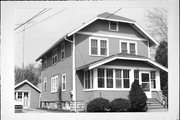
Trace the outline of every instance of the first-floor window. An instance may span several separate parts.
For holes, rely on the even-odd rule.
[[[130,82],[129,77],[129,70],[123,70],[123,78],[124,88],[129,88],[130,86],[129,80]]]
[[[106,69],[106,74],[107,84],[107,88],[113,88],[113,69]]]
[[[104,83],[105,84],[104,80],[105,80],[104,76],[105,78],[104,74],[105,76],[104,69],[98,69],[98,88],[104,88],[105,87]]]
[[[58,88],[58,76],[54,76],[56,77],[52,77],[51,80],[51,91],[52,93],[57,92]]]
[[[155,75],[155,71],[151,71],[151,88],[154,89],[156,88],[156,84]]]
[[[17,97],[18,99],[22,99],[22,92],[18,92],[18,96]]]
[[[139,80],[139,70],[134,70],[134,80],[140,81]]]
[[[90,71],[84,71],[84,88],[87,89],[93,88],[93,71],[91,70],[92,71],[88,70]]]
[[[66,89],[66,74],[63,74],[62,77],[62,91],[65,91]]]
[[[121,70],[120,69],[116,69],[115,72],[115,74],[116,78],[115,76],[116,80],[116,88],[122,88],[122,83]]]

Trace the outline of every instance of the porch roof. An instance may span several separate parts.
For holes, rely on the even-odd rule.
[[[143,56],[137,55],[124,54],[120,53],[121,54],[115,54],[108,57],[104,58],[101,59],[90,63],[80,67],[76,68],[76,70],[79,70],[86,69],[90,70],[105,64],[112,61],[119,59],[120,60],[126,60],[139,61],[146,62],[158,68],[167,72],[168,72],[168,69],[167,68],[152,60],[148,58]]]

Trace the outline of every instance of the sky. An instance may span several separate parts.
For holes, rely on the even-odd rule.
[[[85,23],[94,18],[99,14],[106,12],[113,13],[119,9],[118,7],[114,8],[113,7],[107,8],[91,8],[83,8],[79,7],[73,8],[63,7],[65,8],[54,9],[50,9],[49,11],[42,15],[34,19],[29,23],[25,25],[25,28],[29,28],[24,31],[24,65],[27,66],[27,65],[32,63],[36,65],[40,63],[35,61],[38,57],[50,47],[64,35]],[[114,14],[122,16],[136,21],[138,24],[144,28],[146,28],[145,18],[144,16],[146,8],[122,8],[117,12]],[[22,67],[23,55],[23,33],[22,31],[24,27],[21,27],[15,31],[15,65],[19,67]],[[16,27],[23,23],[39,12],[45,8],[40,8],[42,9],[16,9],[14,12],[14,19],[15,27]]]

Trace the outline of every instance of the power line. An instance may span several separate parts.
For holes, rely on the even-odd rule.
[[[62,10],[46,18],[36,23],[31,26],[26,28],[25,30],[30,28],[44,21],[49,19],[54,16],[64,11],[66,9]],[[17,32],[17,34],[22,32],[24,31],[19,31],[21,32]]]
[[[16,30],[24,25],[28,23],[37,17],[43,14],[51,9],[51,8],[48,9],[46,8],[44,9],[38,13],[28,20],[17,27],[14,29]]]
[[[112,13],[108,16],[105,18],[109,18],[110,17],[122,9],[123,8],[120,8],[117,10],[113,13]]]

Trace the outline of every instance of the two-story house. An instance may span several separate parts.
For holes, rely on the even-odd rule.
[[[139,82],[146,94],[148,98],[157,97],[161,91],[160,86],[160,69],[168,72],[167,68],[161,65],[150,59],[150,47],[157,45],[159,44],[134,21],[123,17],[111,14],[106,12],[97,16],[97,17],[84,24],[80,27],[68,33],[63,37],[59,40],[46,51],[35,60],[37,61],[42,60],[43,71],[41,75],[42,83],[41,106],[57,107],[58,99],[58,86],[61,85],[62,91],[62,99],[64,108],[69,108],[70,101],[82,101],[87,103],[95,98],[102,97],[111,100],[118,98],[123,98],[128,99],[128,95],[132,84],[134,80],[139,80]]]

